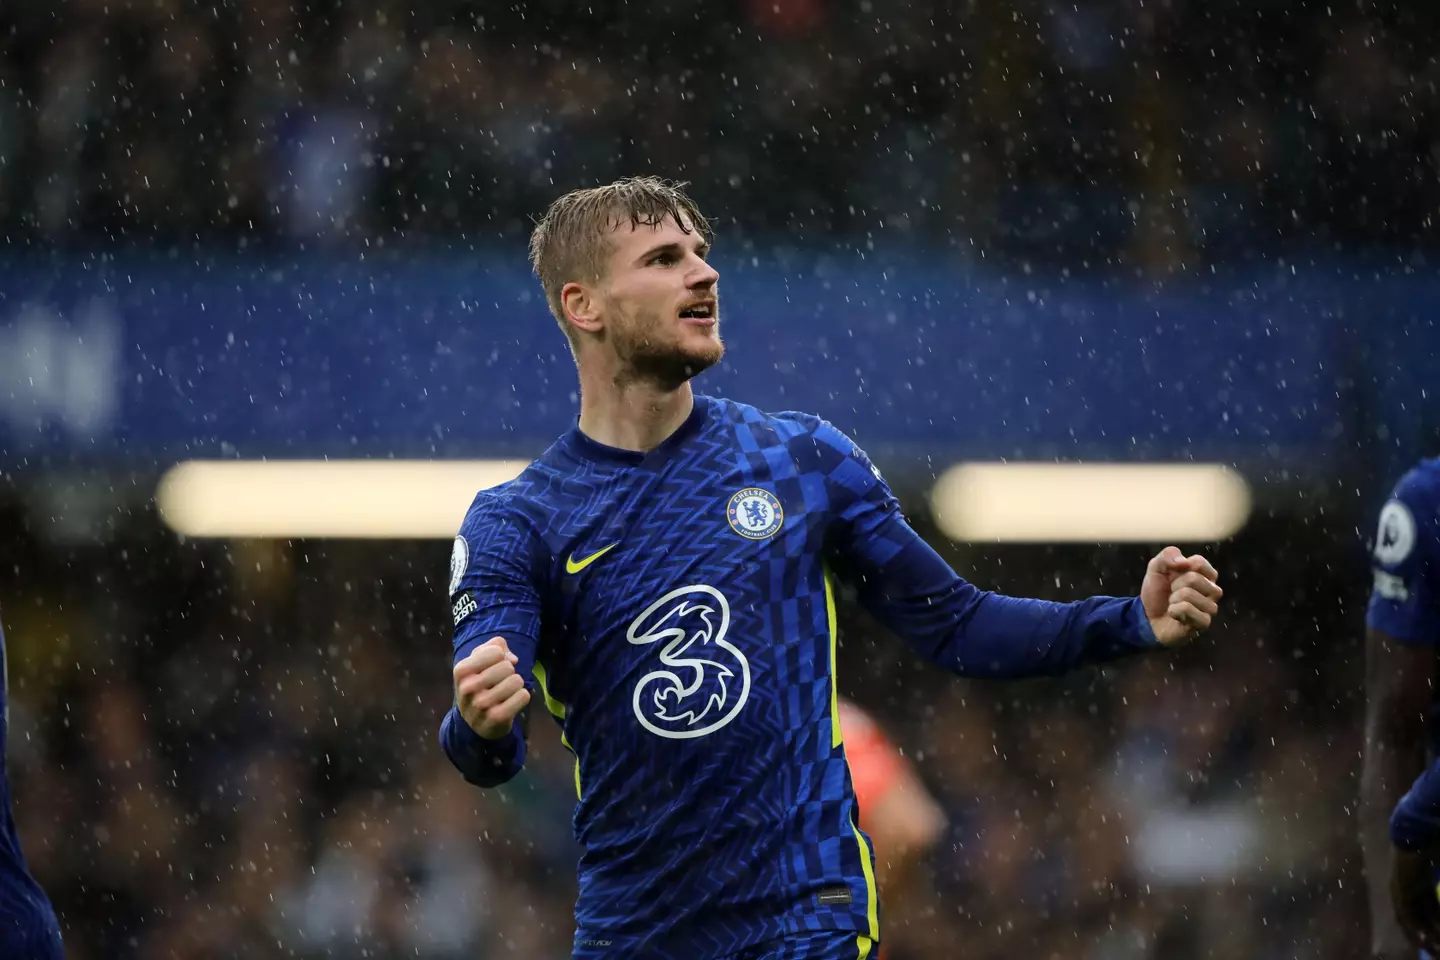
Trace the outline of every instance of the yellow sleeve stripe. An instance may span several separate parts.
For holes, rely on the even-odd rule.
[[[831,572],[827,568],[824,572],[824,581],[827,622],[829,638],[830,692],[831,694],[830,713],[832,727],[832,749],[842,746],[843,738],[838,708],[838,686],[836,674],[837,658],[837,620]]]
[[[534,664],[533,671],[540,686],[545,704],[549,712],[558,719],[562,720],[566,719],[566,706],[552,696],[549,692],[547,683],[548,679],[547,669],[538,661]]]
[[[546,706],[550,713],[559,720],[564,721],[567,715],[567,709],[565,705],[551,695],[548,689],[548,674],[546,668],[538,661],[534,664],[533,671],[536,679],[540,686]],[[577,799],[582,798],[579,761],[577,754],[574,771],[574,779]],[[562,728],[561,741],[562,745],[574,755],[575,752]]]

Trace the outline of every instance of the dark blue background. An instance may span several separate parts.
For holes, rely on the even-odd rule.
[[[1440,355],[1440,282],[1427,270],[1344,262],[1269,263],[1152,284],[1128,279],[1000,272],[940,261],[923,251],[883,256],[772,250],[719,260],[728,361],[699,380],[700,389],[769,407],[818,411],[894,464],[916,466],[968,457],[1197,458],[1313,473],[1338,473],[1356,456],[1414,457],[1437,422],[1430,410]],[[516,255],[470,253],[445,257],[297,258],[100,255],[0,260],[0,464],[7,468],[97,461],[146,467],[198,456],[480,456],[536,453],[573,418],[577,405],[572,360],[525,264]],[[117,359],[101,389],[115,401],[105,422],[80,422],[33,385],[34,356],[17,337],[23,316],[41,316],[51,342],[78,343],[93,303],[118,326]]]

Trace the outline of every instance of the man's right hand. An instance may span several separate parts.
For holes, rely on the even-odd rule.
[[[515,718],[529,702],[530,696],[523,678],[514,668],[519,659],[510,651],[504,638],[497,636],[474,649],[469,655],[454,666],[453,672],[456,703],[465,722],[480,737],[492,740],[502,739],[510,733]]]

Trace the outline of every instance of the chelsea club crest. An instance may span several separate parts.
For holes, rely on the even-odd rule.
[[[730,499],[727,510],[727,516],[730,526],[739,534],[747,539],[758,540],[769,538],[779,531],[784,521],[783,509],[777,497],[768,491],[760,488],[751,487],[740,490]]]

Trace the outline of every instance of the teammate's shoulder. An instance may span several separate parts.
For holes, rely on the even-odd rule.
[[[1402,476],[1402,481],[1426,486],[1431,489],[1440,489],[1440,457],[1432,457],[1421,460]]]
[[[1391,496],[1391,500],[1398,499],[1412,505],[1421,504],[1426,506],[1435,505],[1440,506],[1440,458],[1430,458],[1419,462],[1401,476],[1394,486]]]
[[[1431,556],[1436,548],[1436,535],[1440,522],[1440,459],[1420,461],[1401,477],[1380,509],[1371,549],[1374,562],[1385,571],[1400,573],[1412,566],[1417,558]]]

